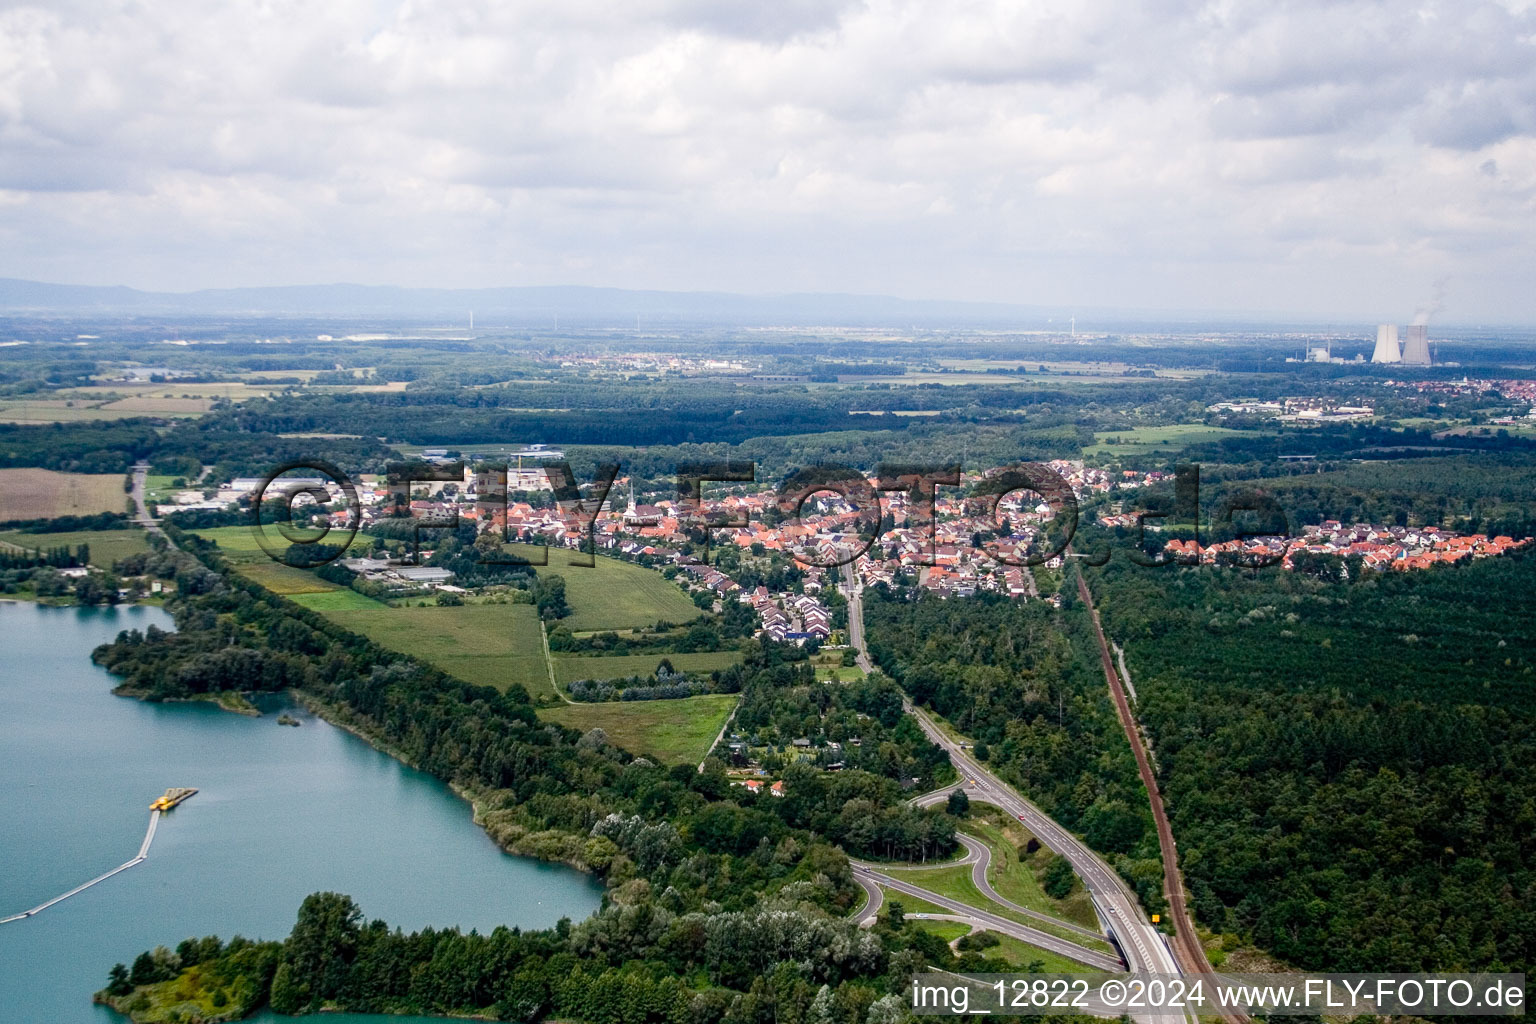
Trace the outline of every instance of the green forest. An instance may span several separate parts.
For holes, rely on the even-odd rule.
[[[202,937],[140,953],[131,964],[114,965],[96,1001],[156,1024],[190,1010],[211,1021],[236,1019],[263,1005],[292,1016],[339,1009],[368,1013],[452,1014],[507,1021],[579,1020],[605,1024],[894,1024],[909,1020],[906,999],[887,988],[915,971],[931,968],[982,973],[1040,970],[1041,961],[1022,962],[1000,949],[996,935],[980,931],[954,949],[937,933],[906,917],[894,900],[872,930],[837,920],[796,899],[807,879],[785,867],[796,851],[783,845],[758,855],[770,874],[794,880],[750,910],[706,912],[679,910],[665,892],[658,900],[638,885],[615,893],[601,912],[585,921],[539,931],[498,928],[488,935],[449,929],[403,933],[378,920],[368,921],[349,896],[318,892],[304,899],[291,934],[281,943]],[[1067,1017],[993,1018],[1058,1024]],[[847,870],[846,860],[819,864],[823,870]]]
[[[866,591],[865,612],[871,654],[917,703],[932,708],[975,742],[976,756],[1109,858],[1153,913],[1162,908],[1161,869],[1150,813],[1133,758],[1111,706],[1085,610],[1069,601],[1061,613],[1042,602],[1019,603],[988,594],[962,601],[927,597],[911,602],[883,596],[879,587]]]
[[[1090,577],[1107,633],[1122,644],[1139,701],[1137,712],[1150,735],[1196,916],[1210,928],[1238,934],[1302,968],[1340,970],[1525,970],[1536,957],[1536,633],[1536,559],[1523,555],[1413,573],[1370,574],[1353,584],[1323,583],[1300,573],[1206,568],[1147,569],[1114,561]]]

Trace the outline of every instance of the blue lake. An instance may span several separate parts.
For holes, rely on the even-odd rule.
[[[410,930],[426,926],[489,930],[499,925],[548,928],[563,916],[579,921],[597,909],[602,889],[593,879],[570,869],[503,854],[472,821],[469,807],[442,784],[379,753],[364,742],[295,708],[301,728],[279,726],[272,714],[253,719],[203,704],[147,704],[110,695],[113,677],[89,661],[90,651],[125,628],[172,627],[169,616],[157,608],[78,609],[0,602],[0,918],[26,910],[134,857],[145,834],[149,803],[170,786],[191,786],[201,792],[162,819],[148,860],[34,917],[0,926],[0,1020],[22,1024],[103,1024],[126,1019],[89,1002],[114,962],[126,962],[146,948],[196,935],[284,938],[305,895],[322,889],[350,893],[367,915]],[[407,1020],[326,1015],[326,1024]],[[259,1016],[271,1024],[292,1018]]]

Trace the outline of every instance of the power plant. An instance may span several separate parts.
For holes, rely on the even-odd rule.
[[[1399,347],[1398,334],[1398,327],[1394,324],[1380,324],[1377,329],[1377,340],[1371,359],[1371,363],[1397,363],[1402,361],[1402,354]]]
[[[1427,325],[1415,323],[1406,328],[1401,356],[1401,362],[1406,365],[1423,366],[1431,366],[1431,356],[1428,343]]]
[[[1399,342],[1399,332],[1396,324],[1378,324],[1376,343],[1371,359],[1371,363],[1398,363],[1410,366],[1430,366],[1432,362],[1426,323],[1415,323],[1405,328],[1401,346]]]

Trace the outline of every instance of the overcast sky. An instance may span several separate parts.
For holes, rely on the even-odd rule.
[[[1442,292],[1445,321],[1536,320],[1536,1],[1195,3],[762,0],[236,3],[84,1],[0,6],[0,276],[161,289],[328,282],[447,286],[562,284],[745,292],[836,291],[1061,305],[1328,313],[1405,321]]]

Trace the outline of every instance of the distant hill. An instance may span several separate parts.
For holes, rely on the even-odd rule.
[[[1045,327],[1053,312],[1040,307],[994,303],[907,300],[881,296],[806,293],[756,296],[715,292],[668,292],[570,286],[463,289],[435,289],[347,284],[198,290],[182,293],[140,291],[132,288],[61,285],[0,277],[0,313],[393,317],[465,320],[472,309],[479,324],[567,321],[572,326],[597,322],[634,326],[637,316],[642,323],[773,325],[889,326],[975,324]],[[1055,312],[1059,327],[1063,314]]]

